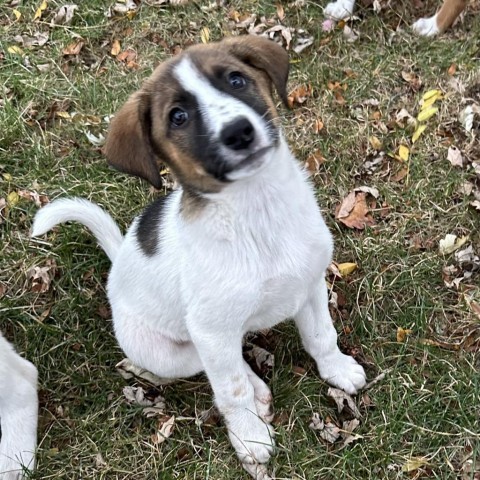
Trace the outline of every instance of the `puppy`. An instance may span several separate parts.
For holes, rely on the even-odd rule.
[[[433,17],[418,19],[412,26],[413,30],[418,34],[424,36],[434,36],[442,33],[450,27],[467,6],[467,0],[444,0],[441,8]],[[338,20],[350,16],[353,12],[355,0],[337,0],[328,4],[324,10],[326,16]]]
[[[19,356],[0,332],[0,424],[1,428],[0,451],[0,480],[15,480],[23,478],[22,472],[26,469],[33,470],[35,462],[34,457],[36,445],[36,439],[38,412],[37,381],[37,370],[33,364]]]
[[[58,199],[40,210],[35,217],[32,236],[41,235],[59,223],[75,219],[90,228],[113,263],[107,286],[117,341],[132,362],[162,377],[188,377],[205,371],[213,389],[216,403],[226,423],[232,445],[249,472],[268,462],[273,450],[272,395],[267,385],[257,377],[242,357],[242,338],[246,332],[272,327],[287,318],[294,318],[307,351],[314,357],[322,378],[352,395],[365,385],[365,371],[352,357],[342,354],[337,345],[337,335],[329,313],[325,271],[332,258],[332,238],[320,213],[312,187],[285,142],[272,95],[273,85],[285,104],[287,100],[288,55],[281,47],[265,38],[244,36],[193,47],[159,66],[138,92],[131,96],[112,121],[105,148],[108,161],[118,169],[141,177],[160,188],[159,161],[168,165],[182,187],[148,206],[123,237],[112,218],[99,207],[81,199]]]

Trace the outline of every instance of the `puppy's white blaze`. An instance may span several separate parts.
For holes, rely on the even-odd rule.
[[[188,57],[184,57],[174,69],[173,73],[184,89],[195,96],[201,110],[203,119],[206,123],[209,130],[212,134],[214,140],[218,139],[223,128],[237,118],[242,116],[247,118],[251,123],[255,130],[255,144],[256,150],[271,145],[267,135],[267,127],[265,122],[250,106],[239,100],[213,87],[203,74],[199,71]],[[234,158],[239,155],[233,154]]]
[[[97,205],[84,199],[76,198],[66,199],[59,199],[47,205],[36,213],[33,224],[31,236],[34,237],[44,234],[58,224],[70,221],[76,221],[81,223],[90,229],[109,258],[112,262],[123,241],[123,236],[118,227],[110,215],[103,210]]]

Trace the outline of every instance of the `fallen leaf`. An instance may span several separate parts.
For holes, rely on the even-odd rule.
[[[52,26],[61,24],[65,25],[69,25],[73,18],[75,10],[78,9],[78,5],[74,4],[67,4],[60,7],[57,11],[50,24]]]
[[[295,53],[299,54],[308,47],[312,45],[314,40],[314,36],[303,35],[299,34],[299,31],[297,31],[297,36],[295,42],[295,44],[292,49]]]
[[[341,431],[340,428],[331,422],[327,422],[325,423],[318,413],[314,413],[311,420],[309,427],[313,430],[319,431],[319,434],[321,438],[330,443],[335,443],[341,435]]]
[[[422,467],[425,466],[429,465],[429,464],[428,460],[424,457],[412,457],[406,461],[402,466],[401,470],[403,471],[401,472],[411,472],[417,470]]]
[[[203,27],[200,32],[200,34],[201,42],[205,44],[209,42],[210,40],[210,31],[208,27]]]
[[[418,127],[415,131],[412,137],[412,143],[415,143],[420,137],[427,127],[425,124],[422,124],[418,126]]]
[[[398,327],[397,329],[396,338],[398,343],[403,343],[412,332],[412,330],[410,329],[403,329],[402,327]]]
[[[449,68],[448,67],[447,73],[449,76],[453,76],[456,72],[457,66],[455,63],[452,63]]]
[[[16,21],[19,21],[22,15],[20,11],[16,9],[13,9],[12,12],[14,14]]]
[[[463,157],[461,151],[455,146],[453,145],[449,147],[447,155],[447,160],[454,166],[459,167],[463,167]]]
[[[141,387],[125,386],[122,391],[124,396],[126,400],[129,404],[138,405],[144,407],[152,407],[156,405],[160,407],[165,408],[165,403],[164,398],[160,395],[150,395]]]
[[[105,142],[105,138],[103,134],[99,134],[98,136],[95,135],[89,131],[86,131],[85,134],[89,142],[93,145],[97,147],[98,147],[102,146]]]
[[[439,253],[443,255],[447,255],[453,252],[459,248],[464,244],[465,244],[469,237],[468,236],[464,236],[460,238],[453,234],[447,234],[444,239],[441,239],[439,243]]]
[[[30,290],[37,293],[44,293],[48,291],[50,287],[51,282],[55,275],[57,266],[55,260],[51,259],[47,259],[44,266],[36,266],[29,269],[26,274],[27,279],[31,281],[31,285]]]
[[[136,377],[146,381],[154,386],[158,386],[173,383],[176,379],[165,378],[161,378],[148,371],[133,364],[130,359],[126,358],[121,361],[117,363],[115,367],[118,373],[125,379],[130,379]]]
[[[422,82],[419,76],[412,72],[410,72],[402,71],[401,74],[402,78],[407,82],[414,91],[419,91],[422,85]]]
[[[312,94],[312,87],[309,83],[308,85],[301,85],[299,86],[289,93],[288,98],[288,104],[291,109],[296,105],[300,105],[304,103]]]
[[[467,132],[471,132],[473,128],[474,120],[475,116],[480,114],[480,108],[477,104],[473,104],[468,106],[459,113],[459,119],[463,126]]]
[[[174,428],[175,422],[175,416],[171,415],[165,422],[161,422],[159,426],[160,427],[154,435],[152,435],[152,439],[153,443],[157,445],[162,443],[171,436]]]
[[[378,151],[382,150],[383,146],[381,141],[374,135],[369,137],[369,142],[372,147],[377,151]]]
[[[78,55],[82,49],[84,45],[84,41],[80,39],[78,39],[70,44],[62,50],[63,55]]]
[[[32,35],[34,36],[20,35],[14,36],[14,40],[18,43],[27,48],[38,46],[42,46],[46,44],[49,38],[48,33],[37,32]]]
[[[11,191],[7,196],[7,200],[6,198],[7,204],[11,207],[13,207],[17,205],[19,201],[20,197],[18,193],[15,191]]]
[[[355,263],[345,262],[347,263],[341,263],[337,265],[338,270],[342,277],[345,277],[353,273],[358,267],[359,266]]]
[[[20,47],[16,46],[11,46],[7,48],[7,52],[11,54],[23,56],[24,54],[23,50]]]
[[[423,110],[418,114],[417,119],[418,121],[422,122],[427,120],[433,116],[438,112],[438,108],[433,106]]]
[[[406,162],[408,162],[409,158],[409,154],[410,152],[408,147],[404,145],[400,145],[398,151],[398,157],[401,161]]]
[[[376,224],[370,213],[371,208],[367,203],[367,193],[363,192],[357,192],[354,190],[347,195],[340,205],[336,208],[335,218],[348,227],[351,228],[363,229],[367,226],[372,226]]]
[[[329,387],[327,394],[330,397],[335,401],[339,414],[346,414],[347,416],[359,419],[361,415],[352,397],[348,394],[342,390],[333,387]]]
[[[39,7],[38,7],[36,11],[33,19],[34,21],[40,19],[43,13],[47,8],[48,5],[46,0],[43,0]]]
[[[360,424],[360,421],[356,418],[343,422],[342,425],[341,436],[344,440],[341,447],[342,448],[354,442],[363,438],[361,435],[353,434],[353,430],[357,428]]]
[[[120,41],[116,39],[115,39],[112,44],[111,51],[112,52],[110,52],[112,56],[116,56],[120,53],[121,49]]]
[[[258,346],[254,346],[249,352],[250,357],[254,359],[259,371],[264,372],[272,369],[274,365],[274,355],[266,350]]]
[[[309,175],[313,175],[317,173],[318,173],[320,165],[324,163],[325,159],[322,154],[320,150],[315,150],[307,159],[305,162],[305,167]]]
[[[38,192],[34,191],[22,190],[18,190],[18,194],[20,197],[34,202],[37,207],[41,207],[50,202],[47,195],[42,195],[38,194]]]

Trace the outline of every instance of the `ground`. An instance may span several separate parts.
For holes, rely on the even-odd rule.
[[[223,425],[214,419],[199,421],[201,412],[212,407],[212,394],[204,375],[153,390],[146,381],[121,378],[114,366],[124,357],[115,341],[104,287],[110,263],[88,232],[78,225],[63,226],[41,239],[28,239],[34,211],[48,200],[67,195],[85,196],[108,209],[124,230],[145,205],[162,193],[108,168],[99,146],[110,117],[159,62],[193,43],[212,41],[253,28],[259,33],[281,24],[271,35],[291,49],[290,110],[280,109],[285,132],[297,157],[310,170],[323,214],[336,239],[335,260],[341,273],[329,272],[333,313],[342,349],[363,362],[370,380],[385,374],[366,392],[355,398],[361,415],[352,444],[331,443],[309,426],[314,414],[341,427],[343,421],[308,355],[303,351],[295,327],[288,322],[249,341],[274,354],[274,365],[261,368],[274,393],[278,452],[269,467],[276,479],[394,479],[401,478],[478,479],[480,475],[480,353],[479,224],[479,151],[480,57],[480,3],[473,0],[457,27],[434,40],[415,37],[408,27],[418,17],[436,9],[439,1],[396,1],[376,14],[368,5],[359,5],[356,19],[334,26],[324,24],[320,2],[229,1],[218,8],[203,2],[176,7],[161,1],[128,2],[115,11],[113,2],[81,1],[68,24],[55,17],[60,1],[5,2],[0,8],[0,268],[1,328],[21,353],[39,368],[40,409],[38,469],[31,479],[199,479],[222,480],[248,478],[237,462]],[[150,397],[160,393],[165,399],[164,415],[147,418],[139,405],[126,402],[124,386],[142,386]],[[174,415],[174,426],[167,441],[160,442],[157,430]],[[362,186],[377,189],[350,194],[351,207],[342,218],[339,207],[350,192]],[[414,121],[429,96],[436,101],[424,122]],[[301,37],[312,44],[299,53],[293,51]],[[412,137],[421,123],[427,127],[413,144]],[[460,114],[473,105],[470,123]],[[439,244],[450,233],[451,249]]]

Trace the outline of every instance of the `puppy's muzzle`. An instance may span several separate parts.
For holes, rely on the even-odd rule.
[[[220,139],[223,145],[229,149],[237,152],[249,149],[255,139],[255,131],[253,126],[249,120],[245,117],[241,117],[224,127],[220,135]]]

